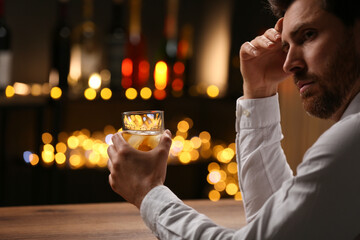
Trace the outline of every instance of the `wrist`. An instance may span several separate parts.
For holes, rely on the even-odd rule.
[[[245,83],[244,82],[243,93],[243,99],[250,99],[263,98],[270,97],[276,95],[278,89],[277,86],[266,87],[254,88],[247,87]]]

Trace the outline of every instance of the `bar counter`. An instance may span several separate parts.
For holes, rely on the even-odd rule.
[[[119,203],[76,204],[68,205],[27,206],[19,207],[0,207],[0,239],[73,239],[77,240],[92,239],[156,239],[151,232],[142,221],[138,209],[129,203],[123,202]],[[216,223],[222,226],[230,228],[238,229],[246,224],[243,206],[242,202],[236,201],[232,199],[223,199],[217,202],[212,202],[209,200],[197,200],[185,201],[185,203],[211,218]]]

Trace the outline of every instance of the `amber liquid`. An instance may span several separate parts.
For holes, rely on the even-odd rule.
[[[155,148],[159,143],[161,135],[161,132],[157,131],[151,132],[153,131],[124,131],[123,130],[122,135],[127,142],[133,147],[138,150],[143,151],[149,151]]]

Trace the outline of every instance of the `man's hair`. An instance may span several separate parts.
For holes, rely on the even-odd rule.
[[[339,18],[347,25],[353,25],[357,19],[360,19],[360,13],[359,0],[317,0],[321,1],[324,9],[325,10],[333,14]],[[271,9],[275,16],[280,17],[284,16],[285,12],[289,7],[295,0],[268,0]]]

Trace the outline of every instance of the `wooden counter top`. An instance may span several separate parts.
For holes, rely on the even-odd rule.
[[[122,203],[79,204],[73,205],[26,206],[24,207],[4,207],[0,208],[0,239],[77,239],[81,240],[90,239],[156,239],[142,221],[140,214],[136,207],[130,204],[122,202]],[[212,202],[208,200],[201,200],[185,201],[185,203],[211,218],[217,224],[227,227],[237,229],[245,225],[245,217],[242,203],[231,199],[226,199],[216,202]]]

